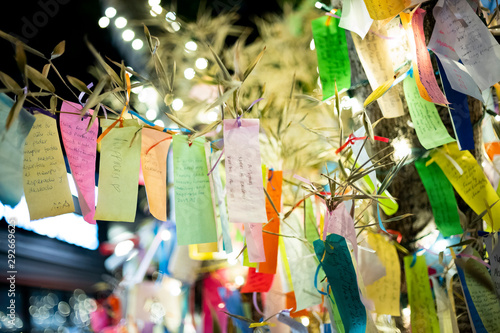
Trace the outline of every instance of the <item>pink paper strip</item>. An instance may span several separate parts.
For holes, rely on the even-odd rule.
[[[96,151],[96,142],[98,131],[98,122],[95,120],[87,133],[87,126],[90,118],[86,116],[83,120],[79,115],[64,113],[60,113],[60,121],[61,133],[64,146],[73,177],[78,191],[78,197],[83,217],[88,223],[95,224],[94,216],[95,212],[95,173]],[[81,108],[80,104],[64,101],[61,108],[62,112],[78,113]],[[90,115],[95,111],[89,110]]]
[[[262,262],[266,261],[263,238],[262,231],[262,223],[245,223],[244,225],[246,242],[249,262],[253,263]]]
[[[354,226],[354,222],[351,216],[347,210],[343,202],[337,206],[335,210],[331,212],[327,210],[325,217],[323,239],[325,241],[327,234],[332,233],[339,235],[345,238],[350,241],[353,247],[355,257],[357,262],[358,258],[357,253],[358,253],[358,249],[356,236],[356,232]]]
[[[423,26],[423,21],[426,11],[420,8],[414,13],[414,14],[411,22],[415,41],[415,49],[417,61],[419,77],[422,84],[425,88],[429,96],[432,100],[432,102],[440,104],[449,104],[449,103],[443,93],[440,89],[436,80],[431,62],[430,56],[425,43],[425,38]]]

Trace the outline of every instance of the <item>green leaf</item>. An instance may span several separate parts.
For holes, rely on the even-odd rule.
[[[26,65],[27,73],[28,77],[34,84],[40,88],[51,92],[55,92],[55,88],[51,82],[41,73],[32,67],[28,65]]]
[[[87,93],[89,95],[93,94],[92,93],[92,92],[85,84],[85,83],[78,79],[74,77],[67,75],[66,77],[68,80],[70,84],[80,91],[83,92]]]
[[[59,57],[60,56],[65,52],[65,42],[64,40],[57,44],[56,46],[52,52],[51,54],[51,58],[50,59],[52,60]]]
[[[18,95],[17,94],[17,98],[10,111],[7,117],[6,122],[6,130],[8,131],[9,129],[17,118],[20,112],[24,102],[27,96],[23,93]]]
[[[17,82],[8,75],[0,71],[0,80],[6,87],[7,88],[11,90],[18,90],[22,89],[17,83]]]

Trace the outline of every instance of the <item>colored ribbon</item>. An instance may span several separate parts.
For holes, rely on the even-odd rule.
[[[222,156],[224,152],[224,148],[223,148],[221,153],[215,164],[214,164],[210,170],[207,174],[208,177],[213,171],[221,159]]]
[[[335,153],[337,154],[341,152],[343,150],[350,144],[354,144],[354,141],[359,140],[363,140],[367,138],[366,136],[360,137],[356,137],[352,134],[350,134],[347,140],[342,146],[337,149]],[[388,143],[389,141],[389,139],[384,137],[377,136],[373,136],[375,140]]]
[[[264,316],[264,314],[261,310],[258,304],[257,299],[257,292],[253,292],[253,297],[252,295],[253,300],[253,304],[257,312],[262,316]]]

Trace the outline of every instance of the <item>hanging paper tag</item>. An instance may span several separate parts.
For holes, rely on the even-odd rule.
[[[320,238],[319,236],[316,217],[315,217],[312,203],[311,198],[306,198],[305,201],[305,227],[306,229],[305,234],[306,238],[312,246],[314,241]]]
[[[405,272],[409,302],[411,309],[411,327],[413,332],[428,332],[439,333],[439,326],[433,298],[430,286],[429,279],[425,257],[421,256],[405,256],[404,258]],[[411,264],[415,262],[413,266]]]
[[[500,304],[497,297],[493,283],[487,269],[484,265],[473,259],[469,258],[457,258],[455,262],[464,294],[471,322],[477,333],[488,332],[500,332],[500,318],[497,314],[500,313]],[[472,252],[469,247],[462,253],[471,254],[477,257],[480,256],[476,251]]]
[[[404,81],[404,91],[412,121],[416,131],[418,139],[424,148],[431,149],[453,141],[454,140],[448,133],[444,125],[434,104],[423,99],[420,95],[415,78],[411,77],[407,77]]]
[[[240,293],[260,292],[268,292],[273,284],[274,274],[258,273],[254,267],[250,267],[248,271],[247,279],[245,285],[241,288]]]
[[[431,277],[437,308],[437,313],[439,321],[440,331],[442,333],[458,333],[458,327],[454,328],[452,317],[455,317],[455,312],[452,312],[451,305],[447,296],[444,290],[440,285],[436,277]]]
[[[442,78],[443,71],[445,72],[448,83],[447,86],[451,86],[452,90],[471,96],[483,102],[483,96],[477,85],[466,69],[465,66],[458,62],[436,53],[438,59],[439,69]],[[445,92],[448,96],[449,87],[444,86]]]
[[[420,8],[418,8],[412,16],[411,27],[414,35],[416,60],[418,71],[418,79],[423,86],[423,90],[419,85],[419,89],[421,97],[427,101],[442,104],[448,104],[448,101],[439,87],[436,80],[429,53],[426,46],[423,26],[423,22],[426,11]],[[416,74],[416,69],[414,66],[414,71]],[[419,83],[417,80],[417,86]]]
[[[376,252],[379,259],[385,267],[385,276],[379,279],[372,284],[366,286],[367,292],[370,299],[373,300],[375,307],[375,312],[379,314],[384,314],[396,316],[400,316],[400,276],[401,274],[398,256],[395,246],[387,242],[382,235],[371,233],[369,233],[367,239],[368,243]]]
[[[481,214],[490,206],[497,202],[491,209],[492,219],[488,213],[482,218],[496,231],[500,226],[500,203],[500,199],[491,185],[485,176],[481,168],[469,151],[459,151],[456,143],[446,145],[447,149],[447,154],[440,150],[434,151],[431,156],[439,166],[460,196],[477,214]],[[462,175],[453,164],[446,156],[448,156],[457,163],[463,172]]]
[[[287,312],[283,311],[279,313],[277,317],[278,321],[279,321],[285,324],[290,327],[292,333],[307,333],[308,331],[306,327],[301,323],[291,318],[289,314]]]
[[[9,112],[14,104],[13,100],[3,93],[0,93],[0,164],[2,168],[0,175],[0,203],[14,207],[18,204],[23,195],[23,169],[24,147],[26,138],[32,127],[35,122],[35,117],[22,108],[17,118],[12,124],[8,132],[6,130],[6,123]]]
[[[339,235],[345,238],[350,241],[352,248],[353,246],[354,255],[357,261],[358,249],[356,237],[356,232],[354,226],[354,222],[351,216],[347,210],[343,202],[337,206],[335,210],[330,212],[327,208],[324,227],[323,240],[327,239],[327,234],[332,233]]]
[[[226,159],[225,163],[226,171],[226,186],[229,218],[229,222],[236,223],[267,223],[265,207],[265,195],[263,189],[263,182],[261,170],[261,160],[258,133],[259,135],[259,119],[244,119],[236,120],[227,118],[224,122],[224,146]],[[242,123],[240,127],[238,121]]]
[[[490,271],[491,277],[497,293],[500,297],[500,247],[498,244],[498,236],[494,238],[494,234],[490,234],[485,240],[487,250],[490,261],[491,269]],[[496,238],[496,243],[494,242]]]
[[[95,215],[95,178],[96,156],[96,143],[98,131],[98,122],[94,122],[87,132],[87,126],[90,118],[86,117],[82,119],[79,115],[66,113],[63,112],[77,113],[81,108],[80,104],[64,101],[61,108],[60,119],[59,117],[62,138],[65,150],[71,170],[72,175],[78,191],[78,199],[83,217],[88,223],[95,224],[94,213]],[[93,115],[94,110],[89,109],[88,112]]]
[[[276,274],[278,249],[279,243],[279,236],[274,234],[280,234],[279,233],[280,218],[267,198],[266,199],[266,210],[268,222],[266,226],[263,227],[263,239],[266,261],[259,264],[258,269],[260,273]],[[279,212],[281,208],[282,176],[282,171],[277,171],[269,170],[268,176],[267,191],[275,207]],[[266,233],[271,231],[273,234]]]
[[[98,201],[95,216],[95,220],[134,222],[137,208],[138,182],[140,160],[141,140],[140,128],[137,120],[123,120],[123,127],[114,126],[101,141],[101,151],[99,173],[98,194]],[[101,125],[104,130],[114,122],[111,120],[101,120]]]
[[[201,137],[197,138],[189,145],[186,135],[173,135],[173,142],[174,176],[174,190],[175,212],[177,231],[177,240],[179,245],[196,244],[217,242],[217,238],[210,186],[206,161],[204,143],[205,139]]]
[[[445,238],[446,237],[463,233],[458,212],[458,209],[452,185],[441,170],[434,162],[426,166],[426,162],[430,160],[430,158],[415,160],[415,166],[423,184],[429,198],[436,225]]]
[[[371,18],[375,20],[382,20],[390,18],[395,16],[405,9],[405,2],[402,0],[364,0],[366,6]]]
[[[363,40],[354,34],[352,36],[356,50],[368,79],[372,90],[375,90],[389,79],[394,76],[393,68],[387,40],[383,39],[370,31]],[[396,86],[388,91],[376,100],[385,118],[392,118],[404,115],[404,111],[402,102]],[[382,27],[377,32],[383,35],[387,35],[386,29]]]
[[[35,220],[47,217],[59,215],[74,212],[73,198],[70,191],[66,168],[59,140],[56,119],[37,112],[35,115],[35,121],[26,139],[24,150],[24,163],[23,167],[24,175],[24,191],[29,210],[30,220]]]
[[[365,4],[363,0],[344,0],[342,4],[342,11],[341,18],[339,23],[339,27],[349,30],[356,33],[362,40],[366,35],[372,25],[373,21],[369,14]]]
[[[171,136],[156,130],[143,127],[142,132],[141,159],[143,173],[150,213],[158,220],[163,221],[167,220],[167,213],[166,204],[167,200],[166,183],[167,168],[166,165],[167,156],[171,140]]]
[[[366,311],[365,307],[361,301],[355,272],[347,244],[343,237],[335,234],[330,234],[325,241],[318,240],[314,242],[315,253],[327,277],[344,327],[346,332],[365,332],[366,328]]]
[[[305,240],[300,240],[296,238],[288,237],[282,237],[286,250],[286,255],[290,271],[293,288],[295,294],[297,306],[297,311],[316,305],[321,303],[321,296],[317,291],[314,284],[314,277],[318,264],[311,246],[304,238],[304,233],[300,222],[295,214],[291,214],[281,225],[281,232],[283,235],[294,236]],[[318,278],[321,282],[323,276]]]
[[[452,88],[448,80],[447,73],[444,69],[442,64],[439,59],[436,58],[440,73],[442,84],[449,102],[450,102],[448,109],[452,119],[453,128],[455,133],[460,150],[474,150],[474,142],[473,131],[468,104],[468,97]]]
[[[338,90],[349,89],[351,85],[351,72],[349,56],[346,38],[345,34],[345,30],[339,27],[339,19],[331,17],[323,16],[312,21],[312,31],[317,55],[319,71],[323,94],[323,100],[328,99],[335,95],[335,82]],[[330,17],[329,25],[327,25],[327,21]]]

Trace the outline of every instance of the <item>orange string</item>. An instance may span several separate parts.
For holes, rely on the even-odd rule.
[[[164,141],[172,139],[172,136],[165,138],[157,142],[147,149],[149,150],[146,151],[146,156],[150,151],[151,150],[162,142],[164,142]]]

